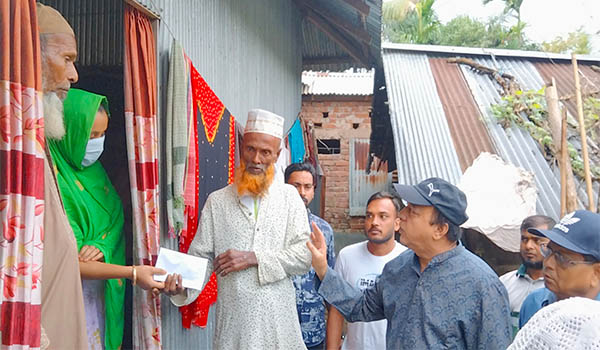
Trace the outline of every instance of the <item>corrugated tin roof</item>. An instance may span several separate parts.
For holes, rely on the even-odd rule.
[[[560,217],[560,187],[559,178],[550,167],[542,154],[538,145],[528,132],[515,126],[505,129],[497,122],[490,109],[490,105],[500,102],[501,98],[499,86],[486,75],[479,74],[467,66],[461,65],[462,71],[480,109],[483,113],[485,124],[500,156],[505,160],[517,166],[532,172],[535,176],[535,180],[538,191],[537,208],[538,212],[556,218]],[[543,84],[543,80],[531,62],[521,58],[498,58],[494,60],[490,58],[470,57],[478,63],[488,67],[493,67],[513,75],[517,80],[523,89],[540,89]]]
[[[533,63],[543,78],[545,82],[549,83],[554,77],[557,83],[558,92],[559,96],[564,96],[573,94],[575,90],[574,74],[571,62],[564,62],[538,61]],[[578,67],[581,74],[580,82],[582,93],[600,90],[600,73],[592,70],[589,63],[582,62],[578,62]],[[576,100],[573,98],[563,102],[567,107],[570,114],[576,117]]]
[[[435,176],[443,178],[453,183],[457,183],[462,173],[458,158],[450,134],[449,128],[437,90],[427,55],[423,53],[406,52],[398,50],[383,50],[383,62],[386,80],[389,103],[391,124],[393,131],[399,183],[408,184],[415,184],[427,178]]]
[[[302,24],[303,54],[303,69],[317,71],[342,71],[349,68],[371,68],[376,67],[381,58],[381,26],[382,0],[362,0],[369,8],[369,12],[365,19],[365,24],[363,25],[360,14],[357,9],[344,0],[313,0],[320,6],[349,25],[356,28],[364,28],[370,37],[369,50],[369,66],[354,61],[347,52],[331,38],[304,17]],[[350,41],[359,49],[361,44],[338,27],[340,34]],[[316,59],[329,63],[306,63]]]
[[[456,46],[429,45],[411,44],[386,43],[382,43],[382,49],[392,49],[406,51],[424,52],[430,55],[441,54],[449,54],[453,56],[460,55],[467,55],[505,57],[518,57],[532,59],[536,58],[550,60],[571,60],[571,56],[567,54],[552,53],[540,51],[529,51],[505,49],[483,48],[460,47]],[[600,57],[593,55],[577,55],[579,61],[600,63]]]
[[[535,62],[534,64],[546,83],[551,81],[554,76],[557,83],[558,91],[559,96],[573,96],[575,90],[575,86],[573,68],[570,62]],[[600,90],[600,72],[594,71],[591,67],[591,62],[578,62],[578,66],[580,74],[580,82],[582,94],[585,94]],[[584,181],[575,177],[579,198],[582,206],[588,207],[586,187]],[[569,140],[580,152],[580,141],[579,130],[569,128]],[[589,157],[592,164],[598,165],[600,156],[600,151],[591,144],[588,144]],[[562,101],[572,116],[577,120],[576,102],[575,97]],[[598,193],[600,190],[600,184],[593,182],[593,197],[596,202],[598,201]]]
[[[472,164],[481,152],[496,153],[488,134],[487,130],[481,121],[481,114],[460,69],[456,64],[448,63],[445,58],[430,58],[429,61],[437,87],[437,91],[441,101],[450,130],[460,163],[461,167],[463,171]]]
[[[574,90],[572,69],[569,56],[536,52],[399,44],[384,44],[383,57],[394,139],[399,169],[399,182],[412,181],[411,174],[403,174],[402,163],[416,172],[422,172],[422,168],[428,169],[429,173],[443,174],[448,169],[447,164],[440,163],[442,156],[438,154],[437,162],[430,160],[430,150],[420,142],[447,143],[449,137],[443,133],[423,140],[422,136],[432,134],[430,121],[439,114],[439,103],[447,120],[457,154],[462,166],[481,148],[486,148],[484,140],[474,140],[473,136],[481,133],[473,116],[478,114],[473,105],[479,110],[480,120],[485,127],[492,147],[504,159],[535,174],[535,179],[538,190],[537,212],[558,218],[560,207],[560,184],[559,169],[546,161],[537,143],[526,131],[514,126],[507,129],[498,124],[490,109],[490,105],[501,102],[501,89],[495,81],[465,65],[460,65],[460,71],[455,64],[445,65],[444,61],[449,57],[463,56],[472,59],[478,63],[514,75],[524,90],[538,90],[553,76],[558,80],[560,96],[572,94]],[[590,56],[578,56],[583,91],[596,91],[600,85],[600,74],[589,67],[597,62],[599,58]],[[578,190],[580,200],[587,204],[584,186],[580,182]],[[431,95],[432,73],[433,83],[437,85],[436,94]],[[570,111],[574,112],[574,101],[567,102]],[[412,155],[416,153],[427,155],[422,159]],[[438,175],[452,180],[451,176]],[[414,129],[408,132],[402,127]],[[416,140],[412,145],[408,140]],[[442,123],[442,130],[447,126]]]
[[[374,70],[356,73],[350,72],[316,72],[310,71],[302,73],[302,95],[362,95],[364,96],[372,95],[374,83]]]

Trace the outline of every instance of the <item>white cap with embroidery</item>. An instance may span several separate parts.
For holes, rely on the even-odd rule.
[[[575,297],[553,303],[543,308],[536,313],[517,334],[515,340],[507,350],[543,350],[566,349],[595,349],[600,350],[600,301],[579,297]]]
[[[253,109],[248,112],[248,117],[245,128],[244,133],[261,133],[270,135],[282,139],[283,137],[283,130],[284,118],[278,115],[268,111],[260,109]]]

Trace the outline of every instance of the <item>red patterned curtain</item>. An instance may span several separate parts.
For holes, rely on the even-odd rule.
[[[0,266],[2,289],[0,296],[2,349],[35,349],[40,347],[41,287],[39,279],[42,265],[43,241],[44,184],[43,177],[44,155],[44,139],[41,94],[41,62],[35,0],[1,0],[0,5],[0,211],[0,221],[2,232],[0,239]]]
[[[155,39],[150,20],[136,9],[127,6],[125,10],[125,47],[124,74],[126,133],[130,179],[132,196],[134,258],[134,264],[155,264],[159,247],[159,198],[157,120],[156,56],[155,47]],[[161,349],[160,299],[145,291],[135,287],[134,291],[133,340],[135,349]]]

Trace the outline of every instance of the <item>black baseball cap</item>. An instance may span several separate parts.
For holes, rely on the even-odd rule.
[[[402,199],[409,203],[424,206],[433,206],[447,219],[452,223],[458,226],[467,221],[468,217],[466,213],[467,203],[466,196],[459,188],[440,178],[429,178],[416,185],[410,185],[394,184],[395,189]]]
[[[600,262],[600,214],[585,210],[578,210],[564,216],[552,229],[544,230],[531,228],[527,231],[535,235],[546,237],[551,241],[562,247],[577,253],[592,256]]]

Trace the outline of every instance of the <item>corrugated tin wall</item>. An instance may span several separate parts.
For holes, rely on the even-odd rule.
[[[199,72],[233,115],[244,125],[248,110],[254,108],[262,108],[284,116],[286,120],[286,130],[290,127],[300,111],[301,103],[301,71],[302,47],[300,14],[290,0],[200,0],[138,0],[141,4],[160,15],[158,41],[159,67],[160,71],[159,82],[160,101],[164,101],[164,90],[167,81],[169,52],[173,37],[179,41]]]
[[[444,113],[430,66],[428,56],[421,53],[406,52],[384,49],[383,54],[383,61],[386,80],[391,122],[393,130],[398,174],[398,182],[404,184],[415,184],[429,177],[441,177],[456,185],[462,173],[459,161],[450,134],[449,126]]]
[[[371,195],[379,191],[391,191],[392,174],[388,172],[387,163],[383,163],[379,170],[375,171],[377,164],[372,164],[370,173],[366,174],[369,152],[369,139],[354,139],[350,141],[350,171],[349,178],[350,182],[349,195],[349,214],[352,216],[361,216],[365,214],[366,203]]]
[[[40,0],[40,2],[55,8],[69,21],[76,35],[79,57],[75,65],[80,68],[93,65],[100,66],[107,66],[122,65],[123,59],[123,49],[124,45],[123,34],[123,0],[106,0],[102,1],[94,0]]]

